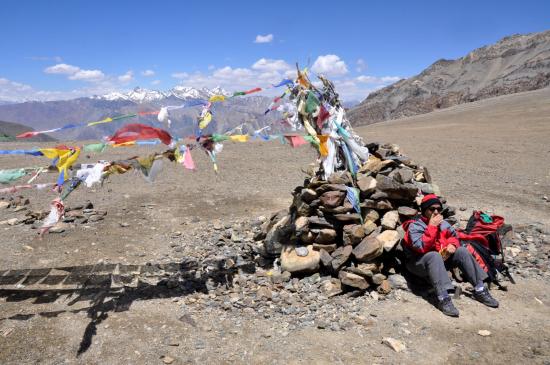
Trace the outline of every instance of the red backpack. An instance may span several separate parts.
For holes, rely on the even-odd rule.
[[[481,211],[474,211],[467,224],[465,230],[457,230],[462,245],[466,247],[489,277],[491,283],[495,283],[501,290],[506,290],[506,287],[501,284],[499,279],[503,274],[514,284],[516,283],[504,262],[504,252],[502,242],[502,237],[513,228],[509,225],[504,223],[504,217],[493,215],[489,215]]]

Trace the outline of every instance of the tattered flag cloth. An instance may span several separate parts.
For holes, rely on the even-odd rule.
[[[40,149],[43,155],[48,158],[53,160],[52,165],[55,165],[58,169],[60,173],[57,182],[57,186],[62,186],[64,182],[69,178],[68,174],[68,170],[76,161],[80,153],[80,147],[69,147],[62,145],[54,148]]]
[[[51,203],[51,207],[50,212],[45,219],[41,228],[40,234],[43,235],[48,232],[51,227],[52,227],[63,218],[64,214],[64,204],[61,198],[55,198]]]
[[[24,154],[36,156],[42,156],[42,152],[39,151],[41,150],[35,149],[31,150],[0,150],[0,154],[9,154],[13,155]]]
[[[212,116],[211,112],[205,109],[205,111],[199,118],[199,127],[201,130],[206,128],[211,121],[212,120]]]
[[[77,124],[68,124],[61,127],[48,130],[38,131],[32,131],[23,133],[16,136],[18,138],[30,138],[40,134],[52,133],[68,129],[98,125],[99,124],[107,123],[128,118],[136,117],[138,114],[126,114],[128,115],[123,115],[115,117],[109,117],[102,120],[93,122]]]
[[[15,193],[25,189],[34,189],[41,190],[46,188],[55,186],[55,183],[46,183],[42,184],[29,184],[13,186],[6,188],[0,189],[0,194],[2,194]]]
[[[361,215],[360,200],[360,196],[359,189],[352,187],[346,186],[347,193],[346,196],[347,200],[351,203],[355,211],[360,215],[361,219],[361,223],[363,224],[363,219]]]
[[[86,152],[93,152],[100,153],[104,152],[107,147],[107,144],[105,143],[95,143],[93,144],[84,145],[83,147],[83,151]]]
[[[291,147],[295,148],[305,144],[307,144],[307,142],[304,138],[303,136],[294,136],[286,135],[288,136],[284,136],[284,137],[288,142],[291,146]]]
[[[105,163],[98,163],[94,164],[86,165],[81,165],[81,167],[76,173],[76,177],[83,181],[87,187],[92,187],[93,184],[101,182],[102,175],[106,165]]]
[[[7,170],[0,170],[0,183],[3,184],[7,184],[17,180],[26,175],[27,175],[27,170],[23,169],[11,169]]]
[[[132,141],[141,140],[145,140],[157,138],[162,141],[163,144],[169,145],[172,141],[172,137],[167,131],[142,124],[129,124],[116,131],[114,135],[108,138],[108,142],[109,141],[115,144],[119,144]]]

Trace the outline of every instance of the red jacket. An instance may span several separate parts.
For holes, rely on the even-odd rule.
[[[424,254],[431,251],[436,251],[438,252],[449,245],[453,245],[458,248],[460,245],[459,239],[457,233],[451,225],[443,219],[442,223],[438,226],[433,226],[428,224],[428,219],[422,216],[414,220],[409,220],[402,225],[406,232],[404,239],[404,246],[417,254]]]

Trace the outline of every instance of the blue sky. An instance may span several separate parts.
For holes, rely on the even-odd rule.
[[[506,35],[550,30],[550,1],[347,1],[126,1],[47,1],[3,0],[0,26],[0,100],[22,100],[31,99],[50,100],[128,90],[136,86],[164,90],[179,84],[197,87],[221,86],[230,91],[266,85],[290,73],[296,62],[328,75],[337,81],[338,89],[345,99],[363,99],[370,91],[404,77],[414,76],[439,58],[455,59],[474,49],[497,41]]]

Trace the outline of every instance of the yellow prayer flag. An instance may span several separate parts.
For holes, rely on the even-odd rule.
[[[206,112],[206,114],[202,117],[199,120],[199,128],[202,129],[206,128],[211,121],[212,117],[212,116],[210,112]]]
[[[324,157],[328,156],[328,146],[327,142],[328,142],[329,135],[317,135],[318,139],[320,140],[319,151],[319,152],[322,157]]]
[[[230,140],[236,142],[247,142],[249,140],[249,136],[247,135],[231,135],[233,136],[229,136]]]
[[[113,120],[113,119],[109,117],[107,118],[106,118],[100,121],[92,122],[88,123],[87,126],[93,126],[99,124],[112,122]]]
[[[209,98],[209,102],[221,102],[225,100],[225,96],[223,95],[213,95]]]

